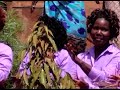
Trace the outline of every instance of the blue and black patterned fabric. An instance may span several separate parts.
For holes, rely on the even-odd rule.
[[[46,14],[51,17],[55,17],[56,18],[62,22],[67,31],[68,36],[69,35],[73,35],[79,38],[86,38],[87,34],[86,25],[86,18],[84,5],[84,1],[45,1],[45,14]]]

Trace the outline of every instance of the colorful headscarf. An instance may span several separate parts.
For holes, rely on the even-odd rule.
[[[84,1],[45,1],[45,14],[46,14],[51,17],[54,17],[62,22],[67,31],[68,36],[69,35],[73,35],[79,38],[86,38],[87,34],[85,33],[87,33],[86,26],[86,18],[84,6]]]

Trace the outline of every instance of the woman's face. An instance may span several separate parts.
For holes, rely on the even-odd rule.
[[[94,45],[97,46],[102,46],[109,43],[110,35],[110,27],[109,29],[110,25],[109,27],[109,22],[103,18],[98,18],[95,22],[91,31],[90,34],[93,40]]]

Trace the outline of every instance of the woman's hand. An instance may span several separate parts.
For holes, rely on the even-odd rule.
[[[74,80],[76,88],[79,89],[88,89],[89,87],[88,83],[86,83],[83,79],[81,80]]]
[[[118,75],[112,75],[108,77],[110,81],[120,81],[120,76]]]
[[[76,57],[75,53],[76,49],[75,48],[72,44],[73,43],[69,43],[69,42],[63,46],[65,47],[65,48],[68,52],[72,59],[75,59],[75,55]]]
[[[77,48],[78,49],[75,44],[73,40],[73,42],[71,41],[68,42],[68,43],[64,45],[64,47],[68,52],[74,62],[77,63],[79,62],[82,63],[82,60],[79,59],[76,54],[78,52]]]

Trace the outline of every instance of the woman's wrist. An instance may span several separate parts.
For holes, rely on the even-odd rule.
[[[75,57],[75,62],[79,64],[82,64],[85,63],[76,56]]]

